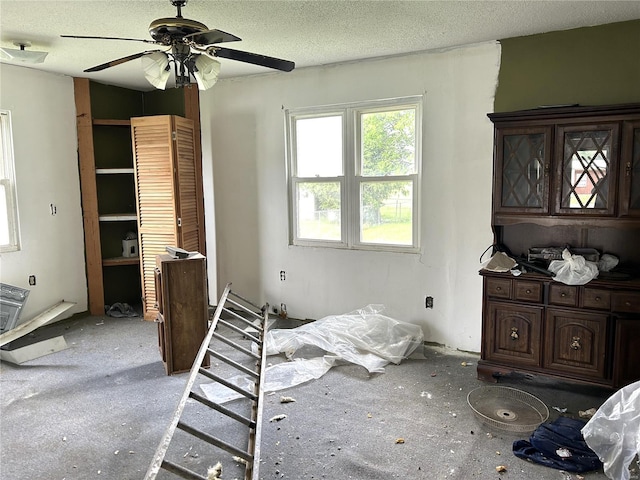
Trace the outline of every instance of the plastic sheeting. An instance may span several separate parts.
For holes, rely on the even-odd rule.
[[[583,428],[582,433],[587,444],[598,456],[603,463],[604,472],[607,477],[614,480],[626,480],[630,478],[629,466],[635,457],[640,451],[640,382],[636,382],[617,391],[597,410],[595,414]]]
[[[369,305],[368,306],[347,314],[329,316],[293,329],[275,329],[268,331],[265,337],[265,345],[267,355],[285,354],[290,361],[269,366],[265,370],[264,392],[271,392],[288,388],[319,378],[338,362],[344,361],[365,367],[371,373],[382,373],[386,365],[390,363],[398,364],[423,343],[423,332],[420,326],[399,321],[383,315],[384,305]],[[209,400],[221,403],[241,397],[237,393],[219,384],[201,384],[201,388]],[[239,376],[229,380],[233,383],[249,390],[251,381],[247,377]]]
[[[363,366],[370,372],[384,372],[383,367],[389,363],[398,364],[415,350],[424,341],[421,327],[393,319],[382,314],[384,305],[369,305],[364,308],[346,314],[329,316],[293,329],[275,329],[268,332],[266,337],[267,355],[283,353],[291,360],[298,351],[302,352],[303,347],[316,347],[333,354],[345,361]]]
[[[572,255],[568,249],[564,249],[562,254],[563,260],[552,260],[548,266],[548,270],[556,274],[553,280],[569,285],[583,285],[587,283],[598,276],[598,267],[595,262],[587,261],[582,255]]]

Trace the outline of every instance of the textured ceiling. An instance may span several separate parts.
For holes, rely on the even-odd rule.
[[[240,37],[242,41],[227,45],[232,48],[294,61],[299,68],[445,48],[531,34],[640,19],[640,1],[517,1],[414,1],[322,0],[258,1],[236,0],[231,1],[189,0],[182,12],[184,17],[202,22],[211,29],[220,29]],[[32,68],[74,76],[84,76],[106,83],[147,90],[151,88],[143,77],[140,61],[136,60],[96,73],[86,74],[82,70],[102,63],[156,47],[143,42],[60,38],[60,34],[123,37],[149,40],[148,26],[156,18],[176,16],[176,11],[169,0],[54,1],[0,0],[0,44],[11,47],[14,41],[30,41],[33,49],[49,52],[45,62]],[[221,77],[233,77],[269,72],[273,70],[222,59]]]

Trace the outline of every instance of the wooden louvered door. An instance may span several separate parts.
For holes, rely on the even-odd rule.
[[[138,215],[138,230],[144,318],[148,320],[155,320],[157,312],[154,271],[156,264],[156,256],[166,253],[166,246],[175,246],[191,251],[200,251],[202,236],[198,220],[201,206],[201,196],[198,192],[196,177],[196,160],[193,121],[175,116],[151,116],[131,119]]]
[[[200,229],[198,220],[199,216],[198,207],[201,203],[197,190],[198,183],[196,178],[195,141],[193,121],[179,117],[173,117],[175,124],[175,161],[177,192],[178,238],[179,246],[185,250],[202,252]]]

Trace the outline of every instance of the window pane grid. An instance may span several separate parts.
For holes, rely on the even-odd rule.
[[[416,151],[416,116],[414,108],[408,109],[359,113],[360,131],[359,149],[360,153],[359,173],[364,176],[388,176],[403,175],[415,173],[416,169],[415,155]]]
[[[329,111],[306,109],[298,114],[287,112],[292,223],[292,243],[299,245],[321,245],[383,250],[416,251],[418,245],[417,232],[420,143],[420,97],[413,97],[415,104],[392,102],[387,105],[368,108],[366,104],[345,106],[340,112],[335,108]]]
[[[18,250],[19,249],[15,183],[13,150],[11,134],[10,112],[4,110],[0,112],[0,225],[0,251],[6,252]]]

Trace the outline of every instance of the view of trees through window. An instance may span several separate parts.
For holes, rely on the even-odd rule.
[[[414,196],[417,192],[417,112],[417,105],[369,109],[347,109],[339,114],[298,117],[290,124],[295,130],[294,160],[292,180],[295,218],[295,238],[354,244],[372,244],[411,247],[415,245],[414,226],[416,219]],[[353,231],[358,231],[355,239],[344,239]],[[355,125],[354,133],[350,131],[345,125]],[[347,149],[343,148],[343,141],[348,142]]]

